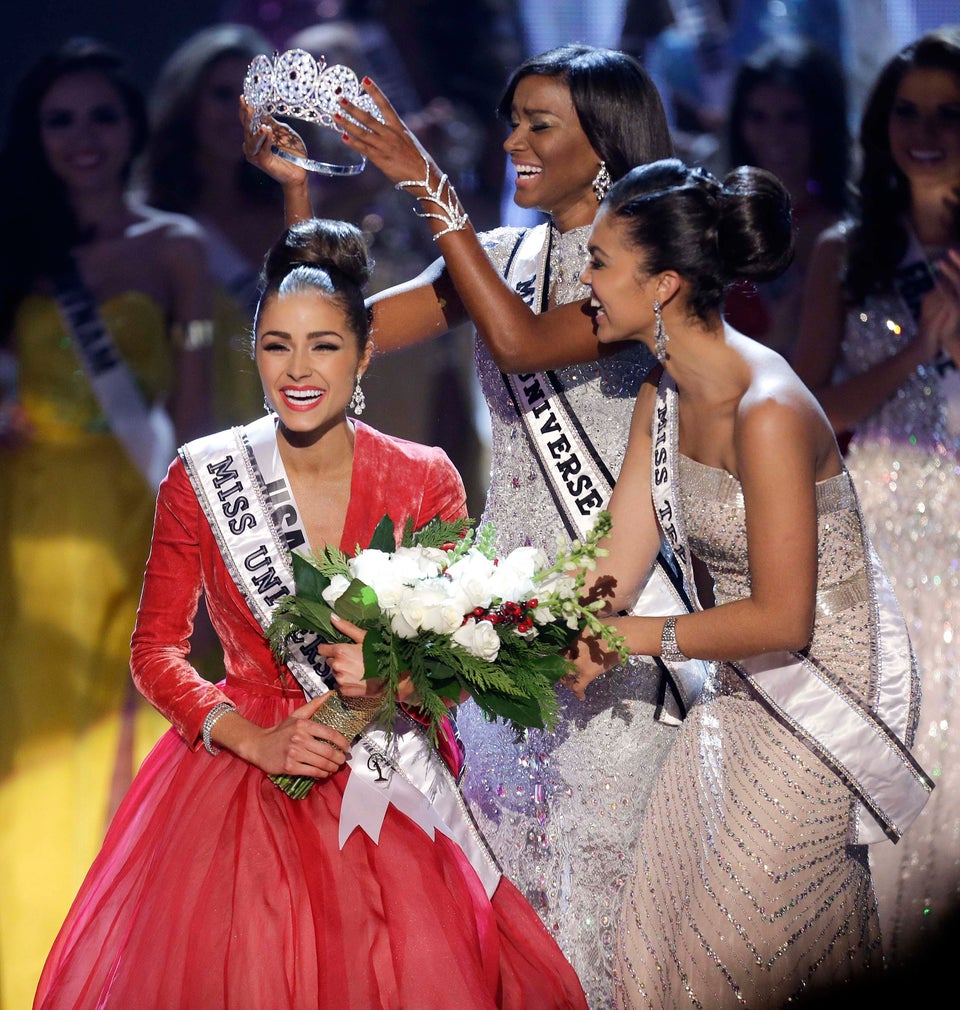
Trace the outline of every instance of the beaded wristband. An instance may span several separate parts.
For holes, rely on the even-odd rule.
[[[664,623],[661,640],[661,659],[668,662],[682,663],[690,659],[681,650],[677,644],[675,628],[677,617],[668,617]]]
[[[211,737],[211,733],[215,725],[223,716],[229,712],[235,711],[235,706],[225,702],[221,702],[214,706],[207,714],[204,720],[202,731],[202,736],[204,747],[211,755],[215,755],[220,752],[220,748],[213,744]]]

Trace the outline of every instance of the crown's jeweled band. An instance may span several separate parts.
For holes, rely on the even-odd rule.
[[[339,103],[343,97],[381,122],[383,117],[373,101],[361,88],[357,77],[353,70],[343,65],[327,65],[323,59],[318,60],[303,49],[293,49],[270,57],[257,55],[249,64],[243,87],[243,98],[253,109],[252,129],[258,129],[265,115],[288,117],[315,123],[339,131],[333,116],[338,115],[351,119]],[[277,153],[304,168],[327,175],[351,175],[363,170],[365,160],[353,165],[332,165],[278,149]]]

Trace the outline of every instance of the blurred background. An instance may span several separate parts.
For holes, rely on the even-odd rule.
[[[17,85],[42,56],[74,36],[92,36],[120,54],[144,107],[144,133],[133,164],[118,164],[104,189],[195,220],[207,262],[196,270],[195,310],[167,320],[212,322],[214,336],[203,384],[197,358],[136,361],[145,389],[194,409],[177,418],[180,439],[253,419],[264,401],[247,348],[259,264],[284,223],[280,188],[243,162],[238,104],[245,67],[255,53],[299,47],[375,78],[454,182],[477,230],[538,220],[515,206],[495,108],[511,69],[531,55],[571,41],[624,49],[645,64],[663,97],[679,155],[721,174],[734,164],[755,163],[776,172],[792,192],[798,257],[776,284],[732,292],[725,314],[739,329],[792,357],[806,261],[817,235],[849,213],[847,181],[856,178],[858,123],[869,88],[890,56],[926,31],[960,20],[960,0],[160,0],[27,1],[5,4],[8,43],[0,68],[0,112],[6,174],[0,185],[0,770],[0,1010],[28,1007],[43,957],[139,760],[162,730],[162,719],[133,700],[127,669],[128,649],[151,527],[154,496],[124,458],[130,487],[98,474],[91,445],[106,453],[102,420],[34,287],[46,241],[70,215],[52,198],[28,198],[41,159],[12,124]],[[487,411],[476,381],[472,333],[466,327],[427,345],[377,359],[364,379],[368,422],[393,434],[444,447],[464,475],[471,515],[481,515],[490,469]],[[406,198],[370,169],[356,178],[311,180],[317,215],[346,218],[361,227],[375,257],[374,291],[409,279],[429,264],[437,252]],[[111,305],[119,345],[171,347],[147,298]],[[946,843],[950,886],[960,902],[960,819],[952,812]],[[192,658],[211,680],[223,675],[208,630],[199,628]],[[955,738],[947,751],[948,718],[936,713],[937,766],[960,766]],[[141,262],[140,278],[110,277],[111,287],[152,296],[156,270]],[[944,654],[930,666],[949,683],[952,706],[958,663]],[[947,518],[949,565],[957,585],[956,519]],[[32,430],[19,429],[20,398],[30,407]],[[66,575],[66,555],[77,558],[75,583]],[[121,464],[104,456],[105,473]]]

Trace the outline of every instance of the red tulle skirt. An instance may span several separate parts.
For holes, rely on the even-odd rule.
[[[392,807],[387,810],[378,845],[358,829],[340,850],[337,827],[348,770],[318,784],[304,800],[290,800],[260,771],[225,751],[217,756],[190,749],[172,729],[147,758],[117,815],[53,947],[40,981],[35,1007],[50,1010],[85,1008],[128,1010],[307,1010],[401,1010],[586,1008],[577,977],[531,908],[505,878],[491,901],[459,848],[439,832],[434,840]],[[276,724],[297,705],[294,699],[248,693],[228,688],[241,713],[263,726]]]

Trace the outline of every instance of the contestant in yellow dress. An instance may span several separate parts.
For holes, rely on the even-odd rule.
[[[51,283],[57,261],[72,262],[145,407],[165,404],[180,435],[200,425],[205,398],[205,352],[175,339],[175,325],[206,318],[202,247],[189,222],[136,204],[123,192],[126,171],[142,140],[146,115],[119,81],[116,58],[97,46],[73,44],[37,66],[15,102],[10,134],[17,139],[0,153],[4,192],[21,194],[2,208],[4,234],[10,236],[0,264],[4,284],[0,340],[8,364],[0,444],[0,1009],[21,1010],[30,1005],[43,961],[136,767],[167,724],[129,688],[129,646],[150,539],[156,490],[117,437],[98,401]]]

